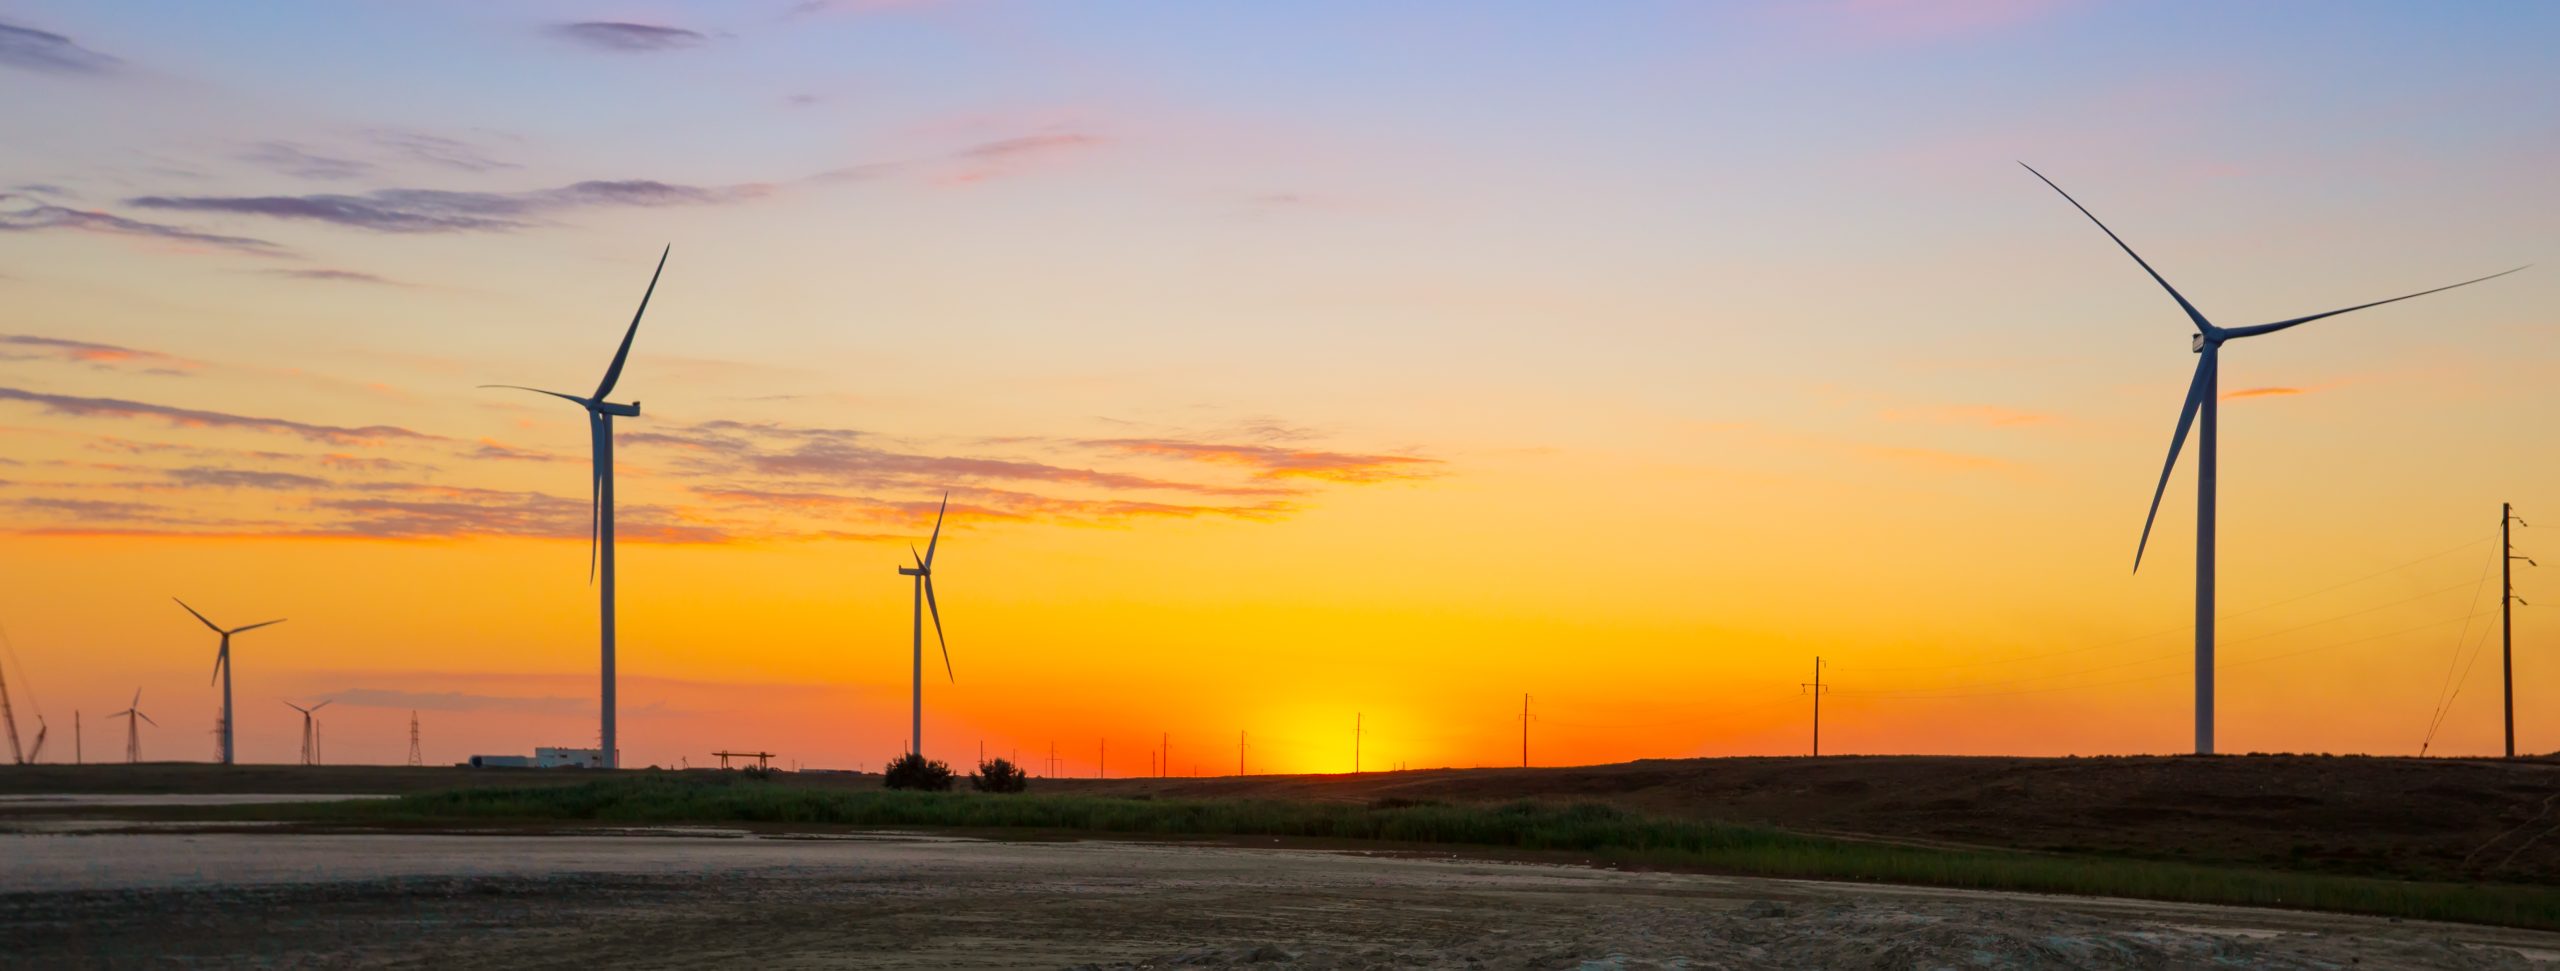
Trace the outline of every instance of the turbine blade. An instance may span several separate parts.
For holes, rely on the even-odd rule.
[[[662,253],[661,260],[658,264],[642,300],[610,365],[593,397],[597,401],[602,402],[615,386],[626,361],[640,322],[671,249],[671,243]]]
[[[924,555],[915,548],[911,542],[910,546],[911,554],[920,570],[924,569],[925,565]]]
[[[289,707],[307,714],[308,710],[289,701],[280,701]]]
[[[496,384],[478,386],[482,388],[497,388],[523,390],[555,397],[573,402],[591,410],[595,408],[596,402],[589,399],[583,398],[568,394],[523,386]]]
[[[157,728],[157,723],[146,714],[135,711],[133,715],[140,718],[145,722],[152,724]]]
[[[602,486],[608,471],[605,452],[609,445],[609,419],[591,414],[591,477],[590,584],[595,582],[600,562]]]
[[[2131,257],[2161,286],[2168,292],[2201,332],[2212,333],[2215,328],[2196,308],[2120,238],[2066,192],[2031,166],[2020,164],[2077,208],[2112,239]]]
[[[309,710],[315,712],[331,703],[334,699],[325,700],[311,707]]]
[[[137,688],[132,700],[129,704],[129,710],[138,709],[138,700],[141,689]]]
[[[937,512],[936,523],[931,537],[925,551],[921,566],[929,571],[938,541],[938,537],[948,505],[948,491],[946,493]]]
[[[278,619],[234,629],[225,633],[236,634],[284,622],[284,619]]]
[[[2137,572],[2167,484],[2183,445],[2202,404],[2209,368],[2213,367],[2218,356],[2214,351],[2209,350],[2200,357],[2198,366],[2183,405],[2159,482],[2146,519],[2134,566]]]
[[[956,684],[956,677],[953,673],[948,651],[947,642],[939,617],[932,579],[929,573],[923,578],[923,582],[928,608],[931,614],[944,661],[946,665],[946,677]]]
[[[2228,337],[2237,338],[2275,332],[2307,322],[2444,291],[2492,279],[2517,272],[2528,267],[2520,266],[2506,271],[2433,289],[2316,314],[2265,324],[2230,329],[2225,332]]]
[[[209,684],[217,683],[227,662],[228,650],[227,636],[218,652],[211,676],[209,678]]]
[[[220,633],[222,629],[204,616],[182,601],[173,597],[173,601],[177,602],[180,606],[210,629]]]

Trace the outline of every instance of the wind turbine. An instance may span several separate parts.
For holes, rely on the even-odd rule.
[[[214,676],[219,679],[223,689],[221,732],[221,764],[234,765],[234,742],[235,732],[232,714],[232,669],[229,659],[230,642],[233,635],[283,622],[283,618],[230,629],[224,629],[179,600],[180,606],[220,636],[220,645],[215,662]]]
[[[303,714],[302,765],[318,765],[320,758],[319,742],[315,715],[316,711],[331,703],[329,699],[306,708],[288,701],[283,702]]]
[[[536,392],[576,403],[586,410],[589,419],[592,457],[591,484],[591,584],[600,581],[601,684],[600,735],[602,766],[618,768],[615,637],[616,631],[615,584],[614,501],[612,458],[612,419],[617,416],[636,417],[641,413],[640,403],[618,404],[605,401],[621,375],[640,322],[671,249],[671,244],[663,253],[626,333],[595,393],[586,397],[515,385],[483,385]]]
[[[138,687],[127,710],[109,715],[108,717],[126,717],[128,721],[128,742],[127,747],[128,763],[138,763],[138,722],[148,722],[157,726],[157,722],[138,710],[139,689]]]
[[[921,756],[921,697],[922,673],[921,634],[926,613],[930,610],[946,669],[946,676],[956,683],[952,670],[932,584],[932,563],[938,543],[938,537],[948,502],[947,492],[938,511],[934,529],[925,551],[918,553],[910,546],[917,565],[912,568],[900,566],[897,573],[914,578],[915,606],[913,628],[913,679],[911,741],[911,753]]]
[[[2196,327],[2191,348],[2199,357],[2138,545],[2134,568],[2137,572],[2172,469],[2192,427],[2199,426],[2198,495],[2195,616],[2195,753],[2214,753],[2214,614],[2219,351],[2226,341],[2272,333],[2315,320],[2460,287],[2516,272],[2524,267],[2411,294],[2263,324],[2223,328],[2212,323],[2127,244],[2051,180],[2020,163],[2089,218],[2169,294]]]

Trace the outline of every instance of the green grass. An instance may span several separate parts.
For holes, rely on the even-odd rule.
[[[1037,831],[1163,837],[1280,837],[1569,852],[1617,863],[1695,868],[1737,874],[2126,897],[2199,903],[2269,906],[2560,930],[2560,891],[2533,886],[2437,883],[2115,858],[1921,848],[1836,839],[1767,828],[1643,816],[1605,804],[1521,802],[1495,806],[1386,800],[1373,805],[1259,800],[1199,800],[825,790],[739,780],[614,779],[557,787],[460,789],[357,802],[246,807],[243,814],[316,822],[371,824],[541,823],[668,824],[757,824]]]

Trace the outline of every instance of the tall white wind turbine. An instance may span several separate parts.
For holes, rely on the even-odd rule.
[[[603,767],[618,768],[619,756],[617,733],[614,496],[612,456],[612,419],[617,416],[636,417],[641,414],[640,403],[618,404],[606,401],[621,375],[640,322],[672,246],[663,253],[637,311],[595,393],[586,397],[515,385],[488,385],[548,395],[579,404],[588,414],[591,435],[591,582],[599,585],[600,610],[601,667],[600,740]]]
[[[224,629],[179,600],[181,607],[220,636],[220,644],[215,662],[214,675],[219,679],[223,690],[221,728],[221,764],[228,765],[234,764],[236,727],[233,719],[230,644],[233,635],[283,622],[283,618],[230,629]]]
[[[921,698],[922,672],[921,635],[925,617],[929,610],[946,667],[946,677],[955,683],[934,592],[932,580],[932,564],[938,544],[938,536],[948,504],[947,492],[938,511],[934,529],[925,551],[917,553],[910,547],[916,562],[916,567],[898,567],[898,574],[914,578],[915,604],[913,627],[913,669],[911,723],[911,753],[921,756]]]
[[[128,763],[138,763],[138,722],[148,722],[157,727],[157,723],[146,714],[139,712],[138,705],[140,689],[138,687],[127,710],[108,715],[108,717],[126,717],[128,721],[128,740],[127,749]]]
[[[2199,356],[2137,549],[2134,568],[2137,572],[2167,483],[2191,427],[2198,429],[2198,499],[2195,616],[2195,750],[2198,755],[2214,753],[2214,716],[2215,556],[2219,351],[2226,341],[2271,333],[2324,318],[2464,286],[2516,272],[2524,267],[2415,293],[2264,324],[2228,328],[2214,325],[2142,258],[2075,199],[2029,165],[2025,168],[2060,194],[2102,230],[2172,297],[2196,328],[2191,349]]]

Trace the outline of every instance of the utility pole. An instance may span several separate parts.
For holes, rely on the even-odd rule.
[[[1049,769],[1048,778],[1057,778],[1057,764],[1056,745],[1053,739],[1049,747],[1048,766]]]
[[[1528,726],[1533,717],[1529,711],[1530,695],[1524,692],[1521,716],[1521,764],[1524,769],[1529,766],[1528,743]]]
[[[417,712],[413,709],[409,737],[408,762],[410,766],[422,766],[422,757],[420,743],[420,730]]]
[[[81,715],[79,710],[75,708],[75,765],[84,764],[84,752]],[[2510,730],[2510,739],[2512,734]]]
[[[1799,685],[1801,690],[1813,696],[1813,718],[1812,755],[1816,757],[1820,756],[1819,736],[1820,698],[1828,690],[1821,681],[1823,662],[1818,655],[1815,659],[1814,681],[1808,684]]]
[[[1363,714],[1355,713],[1355,744],[1354,775],[1360,774],[1360,748],[1363,731]]]
[[[2512,583],[2512,562],[2522,560],[2533,566],[2539,566],[2529,558],[2516,554],[2510,538],[2510,526],[2529,525],[2513,514],[2511,504],[2502,503],[2501,538],[2503,551],[2502,570],[2502,653],[2505,735],[2505,756],[2512,759],[2516,755],[2514,717],[2512,648],[2512,607],[2523,601],[2515,595]]]
[[[1247,733],[1243,730],[1239,730],[1239,747],[1238,776],[1246,776],[1246,761]]]

